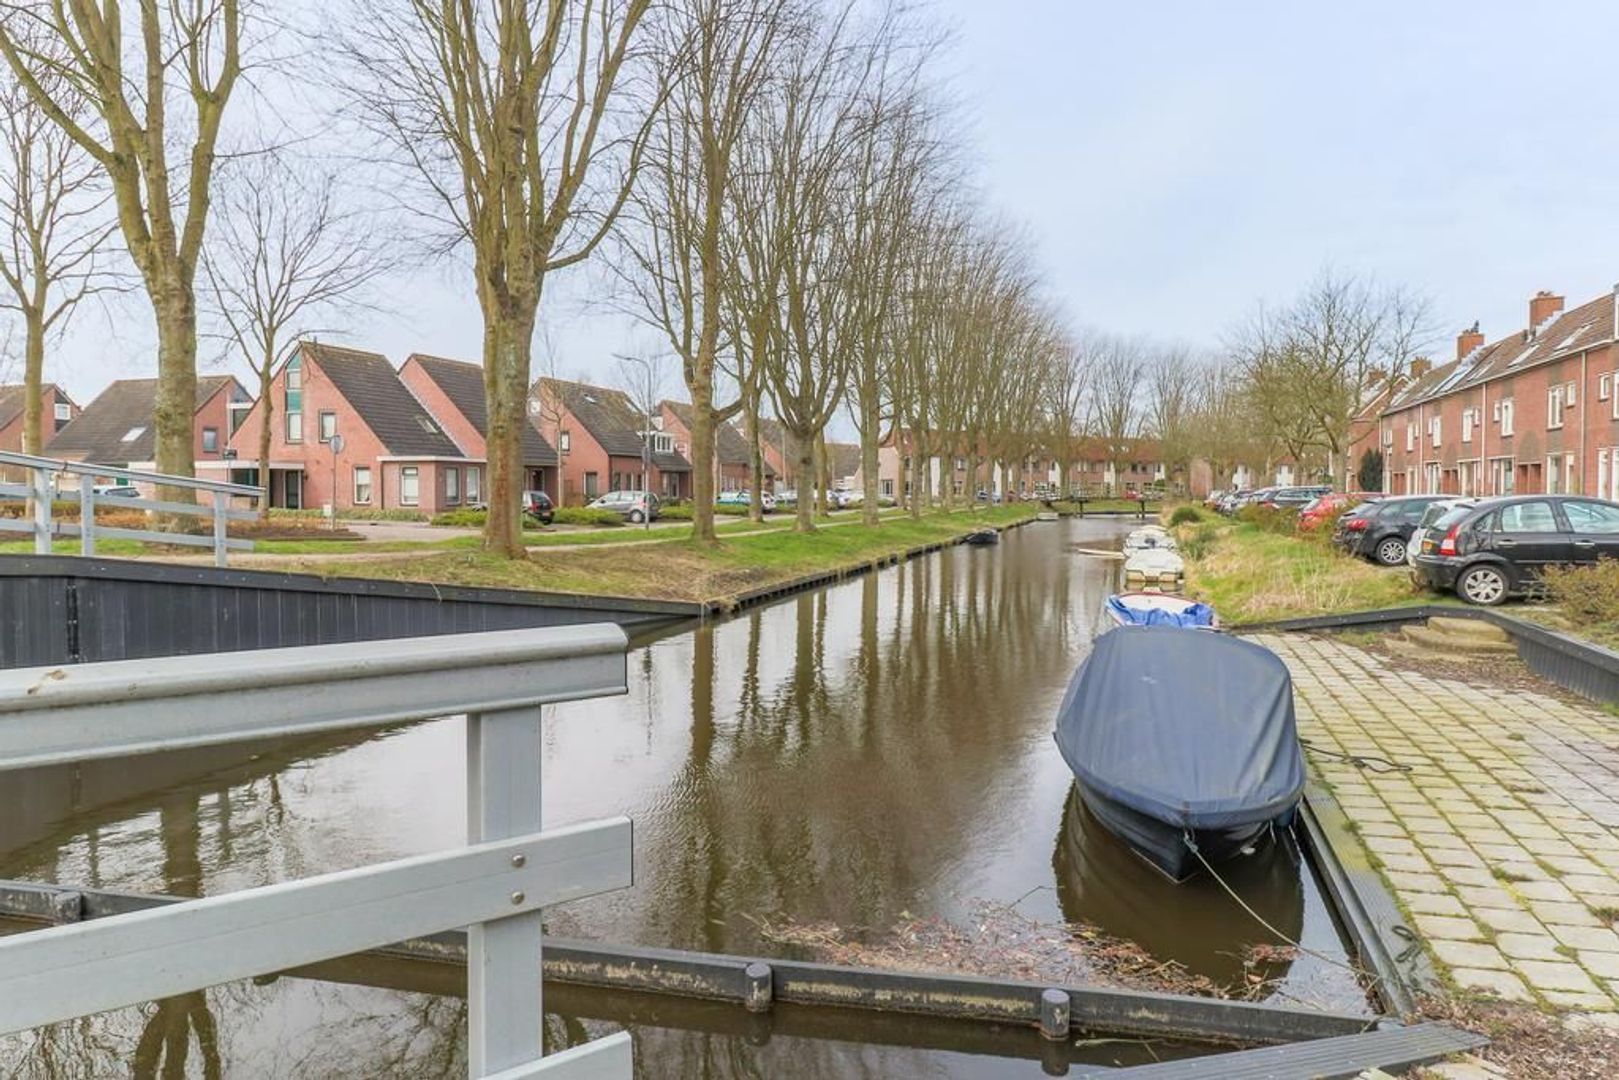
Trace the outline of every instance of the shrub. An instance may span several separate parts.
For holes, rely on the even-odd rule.
[[[1169,519],[1169,526],[1200,522],[1204,520],[1204,513],[1198,508],[1191,505],[1183,505],[1176,508],[1172,513]]]
[[[554,522],[560,524],[583,525],[599,527],[615,527],[624,525],[624,519],[615,511],[585,507],[563,507],[555,509]]]
[[[665,504],[660,510],[660,517],[667,520],[690,521],[693,517],[693,512],[690,506],[677,504],[673,505]]]
[[[436,526],[471,528],[481,528],[485,525],[487,517],[487,511],[462,508],[438,514],[431,519],[430,524]]]
[[[380,509],[372,508],[338,509],[337,515],[338,519],[389,521],[427,521],[426,515],[418,510],[403,508]],[[271,508],[269,512],[271,519],[282,518],[300,520],[312,519],[325,520],[324,512],[319,508],[290,509],[284,508]]]
[[[1619,622],[1619,560],[1603,559],[1592,565],[1563,567],[1547,567],[1543,572],[1543,584],[1548,597],[1562,608],[1564,614],[1574,619],[1606,623]]]
[[[1259,505],[1249,505],[1240,510],[1238,516],[1241,521],[1253,524],[1265,531],[1278,534],[1291,535],[1296,532],[1296,516],[1293,512]]]
[[[747,516],[749,512],[749,508],[747,504],[726,503],[724,504],[716,504],[714,510],[717,515],[723,515],[743,517]]]

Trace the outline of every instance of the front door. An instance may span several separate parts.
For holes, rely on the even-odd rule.
[[[1533,500],[1500,507],[1492,532],[1492,548],[1530,576],[1537,576],[1546,565],[1571,563],[1575,560],[1573,538],[1559,518],[1550,501]]]

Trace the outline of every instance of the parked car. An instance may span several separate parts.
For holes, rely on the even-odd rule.
[[[111,498],[140,498],[139,489],[133,485],[93,485],[92,489],[94,498],[98,499]]]
[[[1261,502],[1270,496],[1277,488],[1273,486],[1237,493],[1222,506],[1221,512],[1233,516],[1246,506]]]
[[[544,525],[550,526],[554,519],[554,506],[548,494],[542,490],[529,490],[522,493],[522,509],[524,514],[538,520]]]
[[[1302,531],[1312,531],[1331,522],[1354,507],[1365,503],[1378,501],[1385,497],[1380,493],[1358,493],[1330,492],[1321,496],[1301,509],[1297,527]]]
[[[1407,544],[1407,565],[1414,569],[1416,556],[1421,552],[1425,540],[1437,523],[1454,509],[1473,507],[1479,500],[1475,498],[1440,499],[1426,508]]]
[[[1436,522],[1415,562],[1414,573],[1427,587],[1454,592],[1462,599],[1473,604],[1494,605],[1533,589],[1547,565],[1590,565],[1603,558],[1619,558],[1619,503],[1568,495],[1526,495],[1485,499],[1470,507],[1459,507]]]
[[[620,490],[606,493],[587,505],[592,509],[609,510],[618,513],[631,523],[638,524],[657,519],[662,505],[657,496],[649,492],[637,490]]]
[[[1362,504],[1340,518],[1333,535],[1333,542],[1349,553],[1386,566],[1398,566],[1405,563],[1408,542],[1428,506],[1447,497],[1438,495],[1392,496],[1376,502]]]
[[[1315,486],[1290,486],[1271,489],[1264,499],[1256,500],[1256,504],[1279,510],[1301,510],[1316,499],[1331,492],[1331,485],[1317,485]]]
[[[1216,511],[1224,515],[1234,514],[1244,500],[1253,494],[1251,489],[1238,489],[1229,490],[1215,506]]]
[[[720,493],[715,502],[721,505],[739,505],[746,506],[751,504],[751,492],[747,490],[733,490]],[[761,505],[763,513],[772,513],[776,507],[776,498],[771,492],[761,492]]]

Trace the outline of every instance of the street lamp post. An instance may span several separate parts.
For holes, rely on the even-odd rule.
[[[336,527],[337,495],[337,459],[344,447],[344,441],[341,434],[334,433],[329,441],[331,453],[331,474],[330,503],[331,508],[330,523],[331,530],[335,531]]]

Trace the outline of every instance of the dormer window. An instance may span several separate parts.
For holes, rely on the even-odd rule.
[[[146,426],[135,426],[128,430],[121,440],[123,443],[130,443],[135,441],[141,437],[147,429]]]
[[[418,424],[424,432],[431,434],[438,434],[438,429],[430,418],[424,415],[418,414],[415,418]]]
[[[672,434],[659,432],[649,432],[647,436],[651,449],[656,453],[669,453],[673,452],[674,447]]]

